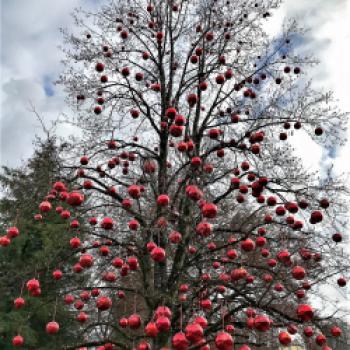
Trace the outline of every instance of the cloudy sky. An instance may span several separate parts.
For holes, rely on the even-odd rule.
[[[72,23],[70,14],[74,7],[96,8],[105,0],[62,0],[58,1],[38,0],[0,0],[1,6],[1,59],[0,64],[1,78],[0,141],[0,163],[8,165],[16,165],[31,155],[33,135],[41,133],[40,124],[31,111],[31,102],[47,123],[66,110],[62,90],[53,84],[62,68],[60,64],[61,52],[57,47],[62,41],[58,27],[69,27]],[[296,17],[303,26],[310,29],[302,49],[313,53],[321,60],[321,64],[312,72],[316,86],[333,90],[341,108],[345,111],[350,111],[350,100],[346,86],[350,78],[350,66],[348,62],[348,53],[350,42],[350,26],[346,24],[350,16],[350,0],[285,0],[284,4],[274,15],[267,28],[272,35],[278,32],[284,19],[288,17]],[[313,168],[330,161],[334,162],[337,172],[345,171],[350,173],[350,165],[348,154],[349,145],[338,151],[335,159],[328,159],[322,150],[310,142],[307,146],[308,154],[304,152],[306,140],[301,140],[303,144],[299,151],[308,165]]]

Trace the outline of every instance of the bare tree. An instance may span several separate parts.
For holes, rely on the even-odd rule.
[[[310,304],[311,297],[320,295],[316,286],[331,282],[344,287],[349,265],[341,244],[344,221],[346,188],[331,172],[326,174],[308,173],[293,152],[293,133],[300,133],[327,148],[342,144],[346,119],[332,103],[331,94],[314,91],[304,72],[317,61],[313,57],[299,57],[294,49],[303,31],[291,20],[276,38],[271,39],[264,33],[264,23],[281,1],[205,0],[118,0],[105,5],[97,14],[79,10],[74,14],[79,34],[65,33],[66,69],[60,78],[75,112],[64,121],[77,127],[79,134],[71,140],[67,153],[67,168],[76,174],[72,183],[54,183],[50,201],[61,200],[74,207],[74,227],[91,237],[82,243],[76,236],[71,244],[78,252],[74,272],[91,272],[90,282],[78,291],[66,286],[80,309],[78,319],[82,323],[81,344],[70,344],[66,349],[132,349],[165,349],[170,346],[176,350],[217,348],[224,349],[274,348],[278,342],[286,346],[292,342],[292,335],[298,333],[328,350],[327,337],[339,335],[340,330],[328,322],[344,315],[341,310],[333,309],[331,315],[314,309]],[[90,222],[91,227],[82,229],[78,222]],[[42,210],[50,210],[52,206],[44,202]]]

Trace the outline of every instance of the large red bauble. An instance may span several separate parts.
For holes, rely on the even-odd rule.
[[[123,328],[126,328],[127,327],[129,322],[127,318],[121,318],[118,323],[119,323],[119,326]]]
[[[112,305],[112,301],[109,297],[103,296],[102,296],[98,298],[96,302],[96,306],[99,310],[104,311],[109,309]]]
[[[210,310],[212,306],[212,303],[210,299],[204,299],[200,301],[200,305],[202,309],[206,310]]]
[[[19,229],[16,227],[11,227],[7,229],[7,237],[11,239],[12,238],[14,238],[18,236],[19,234]]]
[[[169,235],[168,237],[170,242],[174,244],[180,243],[182,239],[182,237],[181,233],[180,233],[176,231],[172,231]]]
[[[324,345],[326,343],[327,339],[323,334],[319,334],[321,335],[317,335],[315,339],[316,344],[320,346]]]
[[[57,270],[53,271],[52,275],[55,280],[58,280],[62,278],[63,274],[61,270]]]
[[[139,186],[137,185],[133,185],[129,186],[128,190],[128,194],[133,198],[139,198],[141,194],[141,191]]]
[[[101,227],[106,230],[110,230],[112,229],[114,224],[112,219],[108,217],[105,217],[101,222]]]
[[[130,230],[135,231],[139,228],[140,224],[139,223],[136,219],[133,219],[128,222],[128,226]]]
[[[290,344],[292,340],[290,335],[288,334],[290,333],[285,332],[281,332],[279,335],[279,341],[282,345],[286,346]]]
[[[235,269],[231,271],[231,280],[234,281],[238,281],[238,280],[246,278],[248,274],[247,270],[242,267],[241,268]]]
[[[151,256],[154,261],[159,262],[164,261],[166,257],[166,253],[164,249],[160,247],[155,247],[151,252]]]
[[[304,279],[304,278],[306,275],[305,269],[303,267],[299,266],[295,266],[292,270],[292,275],[295,279],[300,280]]]
[[[256,245],[260,247],[261,247],[265,245],[267,241],[265,237],[260,236],[258,237],[257,237],[256,241]]]
[[[14,305],[16,309],[18,309],[22,308],[25,304],[25,300],[21,297],[17,298],[14,301]]]
[[[199,167],[202,163],[202,161],[200,157],[193,157],[191,160],[191,165],[194,167]]]
[[[12,342],[13,346],[17,346],[15,347],[19,346],[18,347],[23,345],[24,343],[24,338],[22,336],[19,335],[15,336],[12,340]]]
[[[39,206],[39,210],[42,212],[46,212],[50,211],[52,207],[51,203],[47,201],[43,201]]]
[[[9,238],[6,236],[1,236],[0,239],[0,246],[4,247],[8,247],[6,246],[10,245],[11,242],[10,238]]]
[[[215,218],[217,214],[217,206],[215,204],[211,203],[207,203],[203,205],[202,210],[202,215],[207,218]]]
[[[184,128],[184,126],[180,125],[172,124],[169,129],[170,134],[174,137],[180,137],[182,135]]]
[[[248,238],[248,239],[245,240],[241,242],[241,247],[244,251],[249,252],[254,250],[255,249],[255,245],[254,241]]]
[[[81,193],[76,191],[72,191],[74,192],[69,193],[67,200],[66,200],[69,205],[74,206],[78,206],[82,204],[84,200],[84,195]]]
[[[315,224],[321,222],[323,219],[323,215],[321,211],[316,210],[311,213],[310,222],[311,224]]]
[[[139,315],[137,314],[132,314],[128,319],[128,324],[131,329],[136,329],[140,327],[141,323],[141,319]]]
[[[340,328],[336,326],[334,326],[331,328],[331,332],[332,336],[338,337],[340,336],[342,332]]]
[[[215,343],[216,347],[220,350],[232,350],[233,348],[233,339],[231,335],[229,333],[225,332],[222,332],[218,333],[215,339]]]
[[[262,315],[259,315],[255,317],[254,321],[254,325],[255,329],[261,332],[265,332],[269,330],[271,326],[272,323],[270,319],[266,316]]]
[[[71,239],[70,242],[70,246],[73,248],[78,248],[81,244],[81,242],[79,238],[77,237],[75,237]]]
[[[38,280],[36,279],[32,279],[28,281],[26,285],[28,290],[29,291],[31,292],[36,290],[40,288],[40,284]]]
[[[150,350],[151,348],[149,343],[145,341],[141,342],[139,345],[138,343],[137,350]],[[106,347],[104,348],[107,350]]]
[[[204,333],[203,328],[197,323],[193,323],[188,325],[187,325],[185,329],[186,338],[192,342],[195,342],[199,340],[203,337]]]
[[[177,333],[172,337],[172,347],[177,350],[187,350],[189,346],[189,342],[185,334],[181,332]]]
[[[172,313],[170,309],[166,306],[158,306],[156,310],[155,311],[155,317],[156,319],[160,317],[166,317],[170,319],[172,317]]]
[[[162,194],[158,196],[157,200],[157,204],[160,206],[168,206],[170,200],[168,195],[164,194]]]
[[[49,334],[54,334],[58,333],[59,329],[59,324],[57,322],[53,321],[52,321],[48,323],[47,322],[46,328],[46,332]]]
[[[162,332],[166,332],[170,330],[171,324],[170,319],[167,317],[163,316],[156,318],[156,325],[159,331]]]
[[[303,332],[306,337],[310,337],[313,336],[314,332],[313,328],[309,326],[308,326],[304,328]]]
[[[94,259],[92,255],[88,254],[85,254],[81,256],[79,260],[80,265],[84,268],[88,268],[92,266],[94,261]]]
[[[166,111],[165,114],[167,118],[174,119],[177,114],[177,110],[173,107],[169,107]]]
[[[197,323],[204,329],[208,326],[208,322],[206,318],[202,316],[199,316],[194,319],[194,323]]]
[[[145,332],[146,336],[151,337],[157,337],[157,336],[159,332],[158,327],[157,329],[156,323],[152,322],[150,322],[146,325],[145,330]]]
[[[314,312],[313,308],[309,305],[305,304],[300,304],[297,308],[297,314],[298,318],[302,320],[303,322],[307,322],[309,321],[313,318]]]
[[[65,296],[64,300],[65,304],[66,304],[68,305],[73,303],[74,301],[74,296],[70,294],[69,294]]]
[[[204,222],[200,222],[196,227],[196,233],[201,236],[203,237],[207,237],[211,234],[212,230],[212,225],[210,223],[206,222],[202,221]]]

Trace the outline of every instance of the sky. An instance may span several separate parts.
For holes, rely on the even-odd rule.
[[[32,110],[32,104],[47,124],[61,113],[67,111],[62,90],[53,83],[62,69],[60,62],[62,55],[58,47],[62,40],[59,28],[72,26],[70,14],[75,7],[83,6],[84,8],[93,9],[99,6],[105,0],[62,0],[58,1],[38,0],[0,0],[1,8],[1,31],[0,60],[1,89],[0,96],[0,163],[4,165],[16,166],[32,154],[32,142],[35,134],[42,134],[41,127]],[[350,78],[350,66],[347,61],[350,41],[350,26],[346,24],[350,16],[350,0],[285,0],[283,5],[273,16],[266,29],[272,34],[278,33],[284,19],[288,17],[295,17],[305,27],[310,28],[302,49],[311,52],[320,59],[321,64],[310,73],[314,78],[315,86],[333,90],[339,102],[339,107],[344,111],[350,111],[350,102],[346,85]],[[304,138],[296,143],[303,146],[296,150],[303,158],[307,167],[314,169],[333,161],[336,171],[350,173],[350,164],[348,156],[349,145],[337,151],[335,158],[329,158],[319,147],[309,140]],[[304,153],[306,141],[308,153]]]

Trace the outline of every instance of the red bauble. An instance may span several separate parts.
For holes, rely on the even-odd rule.
[[[11,240],[6,236],[1,236],[0,239],[0,246],[5,247],[7,247],[9,244],[10,246]]]
[[[335,326],[334,325],[331,329],[331,332],[332,336],[339,337],[342,333],[341,329],[339,327]]]
[[[166,317],[170,319],[172,317],[172,313],[170,309],[166,306],[158,306],[156,310],[155,311],[155,317],[156,319],[160,317]]]
[[[197,323],[194,323],[187,325],[185,329],[186,338],[192,342],[195,342],[203,338],[204,332],[202,327]]]
[[[309,321],[313,318],[314,312],[313,308],[309,305],[305,304],[300,304],[297,308],[297,314],[298,318],[302,320],[303,322],[307,322]]]
[[[215,218],[217,215],[217,206],[215,204],[211,203],[207,203],[203,205],[202,209],[202,213],[203,217],[210,218]]]
[[[156,323],[157,329],[161,332],[168,332],[170,330],[171,324],[170,319],[167,317],[163,316],[156,318]]]
[[[225,332],[222,332],[218,333],[215,339],[215,343],[216,347],[220,350],[229,350],[233,349],[233,339],[232,337],[229,333]]]
[[[304,279],[304,278],[306,275],[305,269],[303,267],[299,266],[295,266],[292,270],[292,275],[295,279],[300,280]]]
[[[52,275],[55,280],[60,280],[62,278],[63,274],[61,270],[57,270],[53,271]]]
[[[141,194],[141,190],[139,186],[135,185],[130,185],[132,186],[129,186],[128,190],[128,194],[133,198],[139,198]]]
[[[193,323],[197,323],[204,329],[208,326],[208,322],[206,318],[202,316],[199,316],[194,319]]]
[[[319,334],[321,335],[316,336],[315,341],[317,345],[321,346],[325,344],[327,340],[327,339],[323,334]]]
[[[177,350],[187,350],[190,344],[185,334],[181,332],[177,333],[172,337],[172,347]]]
[[[47,322],[46,328],[46,332],[49,334],[54,334],[58,333],[59,329],[59,324],[57,322],[53,321],[52,321],[48,323]]]
[[[290,344],[292,340],[290,335],[288,334],[290,333],[285,332],[281,332],[279,335],[279,342],[284,346],[286,346]]]
[[[19,234],[19,229],[16,227],[11,227],[7,229],[7,237],[11,239],[12,238],[14,238],[18,236]]]
[[[78,248],[81,244],[81,242],[79,238],[77,237],[75,237],[71,239],[70,242],[70,246],[73,248]]]
[[[25,304],[25,300],[21,297],[17,298],[14,301],[14,305],[16,309],[18,309],[22,308]]]
[[[96,302],[96,306],[100,311],[104,311],[109,309],[112,305],[112,301],[109,297],[103,296],[102,296],[98,298]]]
[[[241,242],[241,246],[242,250],[246,251],[247,252],[253,251],[255,249],[255,245],[254,241],[250,240],[252,239],[249,239],[249,238]]]
[[[24,338],[22,336],[19,335],[15,336],[12,340],[12,342],[13,346],[17,346],[15,347],[19,346],[18,347],[23,345],[24,343]]]
[[[159,195],[157,199],[157,204],[160,206],[164,206],[162,207],[168,206],[168,205],[170,201],[169,196],[165,194],[160,194],[162,195]]]
[[[207,237],[211,234],[212,230],[212,225],[210,223],[204,222],[200,222],[196,227],[196,233],[201,236],[203,237]]]
[[[164,261],[166,257],[166,253],[164,249],[160,247],[155,247],[151,252],[151,256],[154,261],[159,262]]]
[[[157,336],[159,332],[158,327],[157,329],[156,323],[152,322],[150,322],[146,325],[145,330],[145,332],[146,336],[151,337],[157,337]]]
[[[27,290],[30,292],[32,292],[36,290],[40,289],[40,284],[38,280],[36,279],[32,279],[28,281],[26,285],[27,286]]]
[[[94,261],[93,256],[89,254],[85,254],[81,256],[79,260],[80,265],[84,268],[88,268],[92,266]]]
[[[107,230],[111,230],[113,227],[114,223],[112,219],[107,217],[105,217],[101,222],[101,224],[100,224],[103,229]]]
[[[82,204],[84,200],[84,195],[78,192],[74,191],[74,192],[69,193],[68,197],[66,201],[69,205],[74,206],[78,206]]]
[[[346,283],[346,279],[343,277],[339,277],[341,278],[338,278],[337,282],[340,287],[345,287],[347,282]]]
[[[139,315],[137,314],[132,314],[128,319],[128,324],[131,329],[136,329],[140,327],[141,323],[141,319]]]
[[[176,231],[172,231],[169,235],[168,237],[170,242],[174,244],[176,244],[180,243],[182,239],[182,235],[178,232]]]
[[[39,210],[42,212],[46,212],[50,211],[52,207],[51,203],[47,201],[43,201],[39,206]]]
[[[254,322],[254,328],[261,332],[265,332],[269,330],[271,326],[272,322],[267,316],[261,315],[259,315],[255,317]]]

